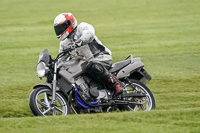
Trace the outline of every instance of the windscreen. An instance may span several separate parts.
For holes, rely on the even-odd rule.
[[[42,61],[43,61],[47,66],[50,60],[49,54],[47,49],[46,49],[40,53],[38,63]]]

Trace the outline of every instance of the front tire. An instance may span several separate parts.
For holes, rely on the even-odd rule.
[[[52,90],[51,90],[47,87],[41,87],[34,89],[31,93],[29,99],[29,105],[31,110],[35,116],[42,116],[57,115],[61,115],[65,116],[70,113],[70,109],[68,103],[66,99],[60,92],[56,92],[56,103],[55,105],[51,105],[52,99]]]
[[[139,81],[131,79],[130,81],[132,82],[126,84],[125,86],[125,90],[124,93],[133,93],[138,92],[145,93],[146,95],[146,99],[145,97],[146,102],[145,104],[137,105],[138,104],[124,105],[120,106],[119,109],[122,111],[128,110],[129,111],[138,111],[140,107],[144,111],[149,111],[155,109],[156,109],[156,104],[155,99],[152,93],[148,87],[144,84]],[[124,100],[133,101],[141,100],[143,99],[139,99],[132,97],[130,98],[128,98]]]

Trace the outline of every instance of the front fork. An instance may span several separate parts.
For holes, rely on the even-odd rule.
[[[54,68],[54,72],[53,76],[54,74],[53,78],[53,82],[52,80],[53,85],[52,94],[52,103],[50,104],[55,105],[56,101],[56,97],[55,99],[56,95],[56,81],[57,75],[56,77],[57,71],[57,64],[55,61]]]

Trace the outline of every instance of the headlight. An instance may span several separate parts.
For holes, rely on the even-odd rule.
[[[39,78],[41,78],[45,76],[48,71],[48,67],[45,66],[47,65],[43,62],[41,62],[37,64],[36,71]]]

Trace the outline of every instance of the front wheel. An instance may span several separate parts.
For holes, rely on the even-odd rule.
[[[137,104],[123,105],[118,108],[122,111],[125,110],[135,111],[139,111],[140,106],[143,111],[149,111],[155,109],[156,109],[156,104],[155,99],[152,93],[148,87],[142,83],[136,80],[130,80],[131,82],[126,84],[125,87],[124,93],[142,93],[146,95],[147,96],[142,98],[138,98],[132,97],[126,98],[123,100],[127,100],[131,102],[136,102],[145,103],[143,104]]]
[[[56,92],[56,103],[53,105],[51,104],[52,100],[52,90],[46,87],[40,87],[42,88],[37,88],[32,91],[29,98],[29,105],[31,110],[35,116],[42,116],[57,115],[61,115],[65,116],[70,113],[70,109],[68,103],[66,99],[60,92]]]

